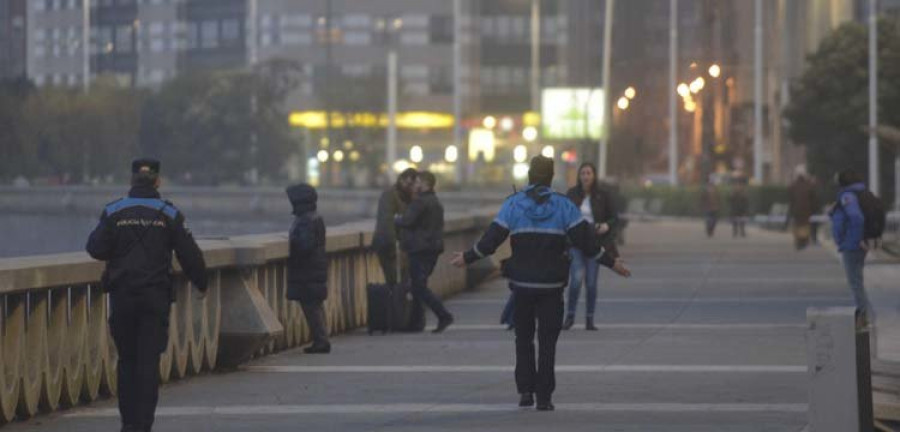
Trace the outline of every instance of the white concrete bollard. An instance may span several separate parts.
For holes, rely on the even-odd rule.
[[[873,417],[869,341],[868,329],[856,329],[856,308],[852,307],[807,308],[808,327],[806,335],[809,384],[809,432],[873,432]]]

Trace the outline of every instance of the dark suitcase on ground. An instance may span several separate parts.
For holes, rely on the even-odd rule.
[[[384,284],[367,284],[367,299],[368,305],[367,322],[369,335],[379,331],[386,334],[392,327],[392,289],[390,285]]]
[[[412,325],[424,328],[424,314],[416,319],[411,316],[413,312],[412,301],[408,284],[404,283],[396,286],[391,286],[387,284],[369,284],[367,288],[368,308],[368,330],[370,334],[379,331],[383,333],[390,331],[410,331]]]

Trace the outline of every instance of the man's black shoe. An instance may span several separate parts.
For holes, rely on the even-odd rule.
[[[433,333],[441,333],[454,322],[454,318],[452,315],[448,315],[448,316],[441,319],[439,321],[436,328],[433,331]]]
[[[555,410],[555,406],[549,401],[545,401],[547,402],[538,402],[536,408],[539,411],[553,411]]]
[[[520,398],[519,407],[530,407],[534,406],[535,402],[533,393],[522,393]]]
[[[311,354],[327,354],[331,352],[331,348],[330,344],[325,344],[321,345],[313,345],[308,347],[303,350],[304,353]]]
[[[588,331],[597,331],[598,329],[595,325],[593,319],[594,318],[589,318],[586,320],[586,324],[585,329]]]
[[[574,316],[567,316],[562,326],[563,330],[570,330],[574,325]]]

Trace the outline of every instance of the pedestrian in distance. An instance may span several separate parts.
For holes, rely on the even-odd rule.
[[[617,225],[618,215],[615,204],[606,190],[601,188],[596,175],[596,169],[592,163],[584,163],[579,167],[577,184],[568,190],[566,195],[579,210],[582,217],[590,224],[596,235],[598,241],[605,245],[608,253],[614,258],[618,257],[613,228]],[[571,263],[567,308],[567,312],[563,325],[564,331],[573,328],[582,282],[586,291],[586,330],[597,331],[594,321],[598,284],[599,265],[597,261],[583,254],[579,248],[573,246],[569,251]]]
[[[409,266],[412,295],[414,299],[412,317],[422,316],[422,304],[427,305],[438,318],[438,323],[433,333],[441,333],[454,322],[454,317],[445,307],[442,302],[428,287],[428,280],[435,268],[439,255],[443,253],[444,210],[435,192],[436,178],[432,173],[426,171],[418,174],[416,181],[416,196],[403,214],[397,217],[396,224],[402,230],[401,239],[401,249],[409,255]]]
[[[622,276],[631,276],[621,259],[616,259],[605,251],[596,238],[595,228],[583,218],[578,208],[565,196],[554,192],[550,187],[554,172],[553,159],[537,156],[530,162],[528,187],[512,195],[505,200],[498,214],[485,233],[472,249],[454,254],[452,264],[460,268],[493,254],[507,238],[511,238],[512,256],[501,264],[501,272],[515,293],[516,377],[517,389],[520,395],[519,407],[533,407],[537,396],[537,409],[543,411],[553,410],[552,395],[555,389],[555,363],[556,343],[562,328],[564,309],[563,294],[569,279],[570,263],[568,253],[570,244]],[[534,336],[537,329],[539,356],[535,358]]]
[[[160,162],[153,159],[133,160],[131,187],[127,197],[109,203],[103,210],[99,222],[87,241],[86,250],[92,258],[106,262],[101,282],[104,291],[109,293],[110,307],[109,328],[118,352],[118,400],[123,432],[151,432],[158,400],[159,368],[160,357],[168,345],[170,305],[174,300],[174,283],[172,271],[172,257],[173,251],[187,277],[201,293],[205,293],[207,286],[206,266],[203,255],[186,225],[184,216],[171,202],[162,200],[158,191],[160,184]]]
[[[865,291],[863,276],[866,256],[871,249],[875,248],[884,230],[886,219],[886,208],[881,200],[867,189],[862,176],[852,170],[844,170],[836,175],[836,183],[840,189],[836,201],[829,213],[831,220],[833,237],[841,255],[848,284],[853,296],[857,311],[857,325],[863,327],[874,320],[874,313]]]
[[[819,207],[818,199],[815,188],[808,175],[804,166],[800,165],[795,170],[795,179],[789,188],[789,206],[787,223],[793,223],[793,232],[795,247],[798,251],[806,248],[810,242],[811,232],[811,218]]]
[[[376,218],[376,225],[371,246],[377,256],[387,284],[395,287],[400,280],[406,278],[407,268],[407,260],[404,254],[398,255],[398,231],[394,221],[395,217],[404,213],[413,197],[417,172],[414,168],[409,168],[399,175],[394,185],[381,194],[378,204]]]
[[[304,349],[304,353],[319,354],[328,354],[331,350],[325,313],[323,305],[328,295],[327,281],[328,265],[325,248],[326,238],[326,229],[323,219],[317,212],[317,191],[309,184],[298,184],[287,188],[286,193],[292,205],[294,218],[289,235],[289,254],[287,262],[287,298],[300,303],[312,337],[312,344]]]
[[[746,222],[749,216],[749,198],[746,189],[746,180],[741,177],[733,186],[729,200],[731,214],[733,238],[746,238]]]
[[[709,182],[701,193],[701,208],[704,214],[705,220],[705,228],[707,236],[711,239],[714,235],[718,220],[720,207],[720,200],[717,186],[713,182]]]

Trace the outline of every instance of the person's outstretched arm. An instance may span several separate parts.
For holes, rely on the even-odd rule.
[[[509,199],[503,205],[497,216],[477,243],[469,251],[453,253],[452,264],[458,267],[462,267],[483,258],[494,254],[499,246],[503,244],[509,235],[510,216]]]
[[[566,214],[564,215],[567,225],[566,235],[573,246],[579,249],[602,265],[611,269],[618,274],[628,278],[631,274],[629,269],[625,266],[623,261],[607,251],[600,243],[599,239],[594,229],[588,221],[583,218],[577,208],[573,204],[565,207]]]

